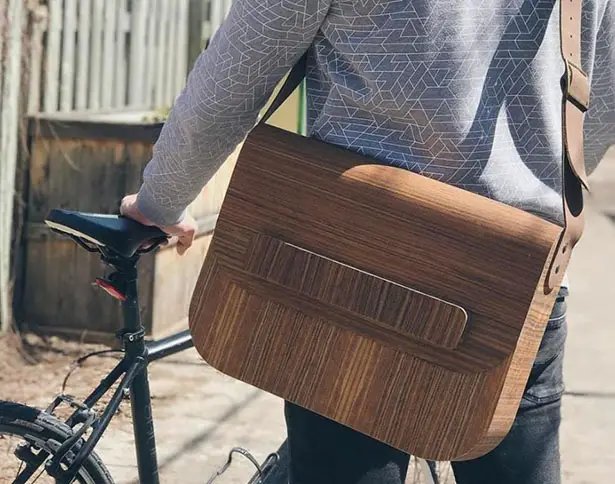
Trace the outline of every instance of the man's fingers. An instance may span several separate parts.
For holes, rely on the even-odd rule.
[[[123,198],[120,204],[120,214],[124,216],[132,219],[144,225],[148,225],[149,226],[153,225],[139,210],[136,203],[137,198],[136,193],[132,195],[128,195]]]
[[[179,255],[183,255],[191,246],[193,242],[194,237],[194,233],[195,232],[191,231],[184,234],[181,234],[178,238],[177,251]]]
[[[188,215],[183,221],[171,226],[161,226],[161,229],[172,237],[172,243],[176,242],[176,249],[179,255],[183,255],[191,246],[195,237],[197,226],[193,219]]]
[[[176,243],[177,252],[182,256],[191,246],[194,239],[197,227],[193,218],[189,215],[178,223],[170,226],[159,226],[163,231],[171,237],[167,242],[167,244]],[[139,210],[137,204],[137,194],[124,196],[120,203],[120,212],[123,216],[131,218],[145,225],[156,225],[146,218]]]
[[[184,255],[189,248],[191,244],[190,245],[186,245],[180,241],[177,245],[176,248],[177,248],[177,252],[180,256]]]

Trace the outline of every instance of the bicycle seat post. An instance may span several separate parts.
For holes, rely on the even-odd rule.
[[[141,324],[138,300],[137,271],[136,260],[128,260],[123,266],[118,273],[123,280],[125,291],[125,300],[122,301],[124,320],[124,330],[127,332],[138,332],[144,330]]]
[[[146,347],[143,339],[145,331],[141,323],[138,296],[138,286],[137,281],[138,277],[137,266],[139,254],[127,258],[105,250],[101,250],[101,260],[113,270],[105,279],[98,278],[95,283],[116,299],[121,301],[123,314],[123,325],[117,335],[128,357],[132,359],[140,357],[146,358]]]
[[[159,483],[150,393],[147,369],[148,360],[147,347],[144,340],[145,330],[141,323],[138,298],[137,269],[139,253],[130,258],[121,257],[116,254],[112,255],[102,251],[102,260],[115,269],[106,282],[116,292],[116,298],[121,299],[124,319],[124,325],[119,334],[127,359],[142,367],[136,375],[130,386],[130,396],[136,447],[137,461],[140,481],[155,484]]]

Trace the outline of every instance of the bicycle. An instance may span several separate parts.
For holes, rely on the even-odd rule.
[[[144,226],[130,219],[114,215],[90,214],[58,209],[51,211],[45,222],[50,229],[61,235],[69,237],[89,252],[97,253],[111,272],[104,278],[99,278],[93,282],[122,303],[124,325],[117,335],[124,356],[82,403],[68,395],[59,394],[43,411],[13,402],[0,401],[0,437],[7,435],[23,439],[12,454],[17,458],[17,469],[13,484],[24,484],[37,481],[44,474],[61,484],[113,484],[113,478],[94,449],[126,396],[130,398],[139,482],[146,484],[160,484],[147,368],[150,363],[178,353],[193,346],[189,331],[183,331],[157,341],[146,341],[138,307],[137,264],[141,255],[152,251],[168,241],[167,235],[157,228]],[[246,450],[236,446],[231,450],[225,463],[205,484],[212,484],[230,467],[234,455],[239,454],[251,461],[256,470],[247,484],[284,484],[288,482],[288,454],[287,443],[283,442],[279,449],[270,453],[261,464]],[[433,484],[438,484],[434,464],[420,461],[423,471]],[[119,382],[102,413],[98,414],[92,408]],[[68,405],[72,413],[63,421],[53,414],[63,404]]]

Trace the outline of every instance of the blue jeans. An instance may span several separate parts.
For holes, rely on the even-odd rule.
[[[457,484],[561,484],[559,441],[561,398],[564,390],[563,379],[563,357],[567,331],[566,320],[566,289],[562,289],[556,301],[527,384],[517,415],[511,430],[496,449],[478,459],[452,463]],[[290,484],[404,484],[409,461],[407,454],[286,401],[285,410],[290,456]]]

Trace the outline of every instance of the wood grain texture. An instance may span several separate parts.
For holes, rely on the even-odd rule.
[[[463,308],[418,292],[406,287],[327,258],[268,236],[259,233],[255,238],[246,265],[247,271],[268,281],[320,302],[325,305],[347,310],[354,316],[367,319],[366,324],[378,324],[394,328],[402,335],[407,334],[441,347],[454,348],[459,342],[467,321],[467,315]],[[282,288],[276,287],[272,296]]]
[[[118,139],[106,140],[42,137],[35,136],[31,141],[30,173],[30,185],[28,197],[28,218],[26,227],[42,223],[52,207],[99,213],[115,213],[123,195],[137,189],[143,167],[151,155],[151,144],[139,142],[126,143]],[[91,282],[104,273],[99,259],[83,250],[70,240],[45,231],[38,236],[28,237],[25,258],[25,285],[20,318],[27,324],[42,329],[70,329],[76,332],[80,331],[88,338],[88,334],[107,333],[112,334],[121,327],[122,313],[119,304],[100,291],[91,286]],[[150,253],[139,264],[142,316],[145,326],[151,331],[154,258]]]
[[[544,278],[562,227],[508,206],[403,170],[374,164],[371,160],[314,140],[298,140],[297,136],[268,126],[259,126],[249,135],[239,156],[191,305],[190,325],[196,347],[206,361],[221,371],[333,419],[415,455],[436,460],[456,460],[485,453],[503,438],[512,422],[557,291],[545,293]],[[467,312],[465,325],[447,314],[453,325],[427,319],[418,308],[416,319],[369,309],[377,278],[424,295],[423,301],[442,300]],[[325,280],[307,282],[311,270],[346,282],[328,285]],[[376,277],[353,276],[342,267],[349,267]],[[407,307],[391,300],[392,307]]]

